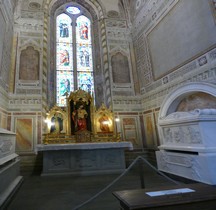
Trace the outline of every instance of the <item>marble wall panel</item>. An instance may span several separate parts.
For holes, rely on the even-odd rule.
[[[16,122],[15,124],[16,130],[15,128],[16,134],[16,151],[19,152],[32,152],[33,150],[33,119],[29,118],[17,118],[15,122]]]

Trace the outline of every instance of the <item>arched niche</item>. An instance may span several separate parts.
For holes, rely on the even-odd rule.
[[[113,80],[114,83],[129,83],[131,82],[130,73],[129,62],[128,57],[123,54],[124,53],[118,52],[112,56],[111,59],[112,72]]]
[[[40,59],[40,55],[39,51],[32,46],[29,46],[21,50],[20,54],[19,69],[19,80],[24,81],[31,81],[31,80],[35,81],[39,80],[39,73]]]
[[[186,84],[177,88],[173,91],[168,94],[164,100],[161,106],[161,108],[159,114],[159,120],[163,119],[163,118],[172,113],[177,111],[180,104],[184,99],[191,95],[201,93],[207,94],[211,96],[216,97],[216,85],[207,83],[188,83],[190,84]],[[199,108],[199,104],[197,104],[197,108]],[[210,107],[205,107],[208,108]],[[216,107],[211,107],[214,108]]]

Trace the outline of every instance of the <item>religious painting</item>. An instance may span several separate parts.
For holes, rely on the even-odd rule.
[[[47,117],[46,120],[48,133],[57,135],[55,134],[67,133],[67,124],[68,120],[67,116],[66,111],[65,111],[60,107],[55,106],[47,113]]]
[[[124,117],[123,119],[122,117],[123,134],[123,136],[124,140],[132,142],[134,147],[137,148],[135,147],[140,147],[141,145],[140,141],[139,140],[139,135],[137,129],[137,118],[133,117]]]
[[[93,106],[91,94],[81,89],[78,89],[78,90],[71,93],[68,98],[69,111],[70,121],[70,130],[72,135],[79,133],[87,133],[92,131],[92,125],[91,121],[93,109],[92,105]]]
[[[94,121],[95,128],[95,132],[98,133],[105,133],[103,134],[109,133],[113,133],[114,131],[114,116],[113,112],[109,109],[103,104],[102,104],[99,109],[95,112],[95,118],[94,116],[95,123]]]
[[[39,58],[39,52],[32,47],[27,47],[27,49],[21,51],[20,58],[19,78],[21,80],[32,80],[34,81],[39,80],[39,65],[40,67]]]
[[[16,151],[19,152],[32,152],[33,150],[33,119],[28,118],[26,119],[21,118],[17,118],[15,122],[16,122],[16,126],[15,124],[16,130]]]
[[[76,103],[76,105],[75,105],[71,115],[73,124],[74,124],[74,130],[75,132],[80,131],[89,130],[90,132],[90,128],[88,128],[88,120],[87,120],[90,114],[88,111],[88,106],[89,104],[84,102],[80,100],[80,103]]]
[[[156,133],[154,121],[153,113],[149,113],[151,114],[146,114],[144,117],[145,134],[145,138],[147,147],[152,147],[156,146]]]

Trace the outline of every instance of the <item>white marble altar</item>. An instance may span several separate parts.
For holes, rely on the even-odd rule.
[[[191,111],[179,112],[175,110],[181,100],[191,92],[197,91],[209,93],[211,95],[216,97],[216,86],[204,84],[190,84],[179,88],[168,95],[161,107],[158,122],[158,127],[160,135],[160,144],[159,149],[156,153],[157,162],[159,170],[172,174],[208,184],[215,185],[216,183],[216,143],[215,139],[216,123],[216,109],[195,109]]]
[[[0,210],[4,205],[10,197],[22,180],[22,176],[20,176],[20,165],[19,161],[18,156],[15,152],[15,150],[16,134],[1,128],[0,129],[0,181]]]
[[[42,144],[37,146],[37,152],[43,152],[43,170],[42,175],[54,175],[63,174],[86,175],[105,174],[120,173],[125,170],[125,160],[124,151],[125,149],[132,150],[133,147],[131,142],[105,142],[101,143],[84,143],[62,144],[54,144],[44,145]]]

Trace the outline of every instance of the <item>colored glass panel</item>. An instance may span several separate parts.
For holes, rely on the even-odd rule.
[[[93,71],[92,64],[92,52],[91,45],[85,44],[77,44],[77,67],[79,71]]]
[[[82,88],[81,89],[86,91],[92,94],[94,92],[94,88],[93,73],[91,72],[78,72],[78,88]]]
[[[90,20],[86,17],[82,15],[83,16],[78,17],[77,19],[76,36],[77,43],[82,43],[91,44],[91,33],[90,28],[91,30]]]
[[[57,104],[60,106],[65,106],[66,104],[66,92],[69,93],[74,90],[74,85],[73,72],[71,71],[57,71],[57,77],[56,86],[57,100]]]
[[[57,42],[64,42],[71,43],[72,41],[72,29],[71,24],[72,20],[71,19],[68,15],[64,14],[62,14],[58,16],[56,20],[56,32]]]
[[[72,44],[61,43],[57,43],[56,48],[57,55],[56,56],[56,64],[57,70],[73,70],[73,63],[72,48]]]
[[[58,106],[66,106],[66,98],[65,93],[73,91],[76,89],[80,88],[93,94],[94,92],[93,66],[92,55],[91,30],[91,21],[86,17],[82,15],[76,19],[77,16],[69,16],[64,13],[61,14],[56,17],[56,98]],[[79,14],[80,12],[79,8],[75,7],[69,7],[65,10],[71,14]],[[76,21],[76,26],[71,24],[72,20]],[[74,71],[78,72],[77,73],[77,78],[74,78]],[[76,44],[73,41],[73,36],[75,36]],[[73,58],[73,52],[76,52],[76,54]],[[74,85],[74,79],[76,82],[76,88]],[[73,30],[76,33],[72,34]],[[74,66],[75,63],[78,66]],[[72,31],[72,26],[74,28]]]
[[[71,7],[67,7],[66,11],[70,13],[71,14],[75,14],[73,15],[78,14],[80,13],[80,9],[79,8],[70,6]]]

